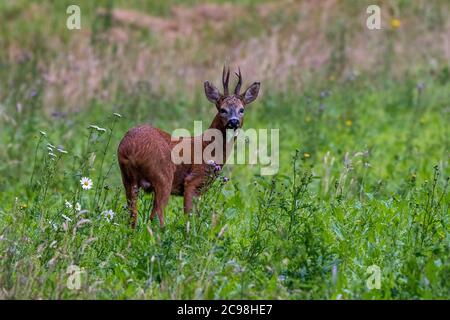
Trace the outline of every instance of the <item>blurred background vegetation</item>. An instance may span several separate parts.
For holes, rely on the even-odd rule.
[[[377,76],[387,82],[419,72],[437,77],[448,78],[449,42],[448,12],[450,4],[446,0],[421,1],[332,1],[192,1],[78,1],[82,15],[82,30],[67,30],[66,25],[68,1],[20,1],[3,1],[0,5],[1,29],[2,97],[9,97],[7,88],[18,83],[25,88],[39,86],[43,88],[43,101],[46,112],[76,110],[84,107],[93,99],[111,103],[141,88],[148,95],[183,95],[189,99],[202,94],[202,83],[207,79],[218,80],[223,63],[242,67],[248,80],[258,79],[264,83],[264,92],[299,90],[308,86],[312,79],[319,77],[323,80],[338,81],[366,72],[373,78]],[[382,30],[369,30],[366,26],[368,4],[377,4],[381,6]]]

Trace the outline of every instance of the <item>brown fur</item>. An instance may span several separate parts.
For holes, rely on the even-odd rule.
[[[206,163],[198,164],[174,164],[171,159],[171,151],[178,141],[171,141],[171,135],[157,128],[148,125],[144,125],[130,129],[123,138],[118,147],[118,159],[126,194],[127,201],[130,211],[132,228],[135,228],[137,220],[137,198],[139,189],[149,192],[155,192],[153,207],[150,217],[152,221],[156,213],[162,227],[164,224],[163,212],[171,194],[184,196],[184,212],[189,213],[192,208],[193,197],[199,195],[205,190],[206,184],[211,173],[211,165]],[[213,86],[205,81],[205,93],[209,100],[215,103],[218,111],[209,128],[218,129],[222,133],[224,142],[226,141],[226,130],[230,125],[230,118],[240,123],[234,123],[233,128],[241,127],[243,122],[243,112],[241,112],[245,105],[253,101],[259,92],[259,83],[253,83],[243,94],[239,94],[240,83],[237,87],[233,95],[222,94]],[[200,137],[190,137],[192,162],[194,157],[194,139],[203,139]],[[228,94],[228,78],[223,78],[224,92]],[[225,151],[228,147],[224,144],[224,162],[228,155]],[[202,152],[207,145],[211,142],[202,142]],[[243,82],[239,71],[239,83]],[[233,143],[233,138],[229,143]]]

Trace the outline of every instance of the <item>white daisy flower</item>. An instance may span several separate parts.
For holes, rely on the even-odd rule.
[[[80,181],[81,185],[84,190],[88,190],[92,188],[93,183],[91,179],[87,177],[82,177],[82,179]]]
[[[106,219],[109,223],[112,219],[113,219],[115,214],[114,211],[110,210],[108,210],[103,212],[102,213],[102,214]]]
[[[81,205],[77,202],[75,205],[75,210],[77,211],[81,211]]]
[[[72,209],[72,205],[69,201],[65,200],[65,207],[69,209]]]

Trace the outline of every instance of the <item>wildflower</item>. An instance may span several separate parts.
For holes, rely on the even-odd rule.
[[[91,179],[87,177],[82,177],[82,179],[80,181],[81,185],[84,190],[88,190],[92,188],[93,183]]]
[[[81,205],[77,202],[75,205],[75,210],[77,211],[81,211]]]
[[[227,177],[223,177],[223,182],[225,182],[225,183],[229,181],[229,178]]]
[[[102,213],[102,214],[106,219],[109,223],[112,220],[115,214],[114,211],[110,210],[108,210],[103,212]]]
[[[208,159],[207,164],[214,166],[215,164],[214,160],[209,160]]]
[[[345,124],[347,127],[351,127],[352,125],[352,120],[349,119],[345,121]]]
[[[309,158],[312,156],[308,153],[304,153],[303,157],[304,155],[304,158]]]
[[[214,172],[216,173],[220,171],[221,170],[221,166],[219,165],[215,165],[214,168]]]
[[[69,201],[65,200],[65,207],[69,209],[72,209],[72,205]]]
[[[398,29],[401,25],[401,21],[399,19],[395,18],[394,17],[391,21],[391,27],[394,29]]]
[[[106,130],[106,129],[100,127],[95,125],[91,125],[88,127],[96,130],[97,131],[102,133],[107,131]]]
[[[119,118],[122,118],[122,115],[118,113],[113,113],[113,115]]]
[[[67,221],[71,222],[72,220],[72,219],[63,214],[62,213],[62,217]]]
[[[62,224],[62,229],[65,231],[67,231],[69,227],[68,221],[64,221]]]
[[[50,220],[48,220],[49,223],[52,228],[56,231],[58,230],[58,228],[57,224]]]

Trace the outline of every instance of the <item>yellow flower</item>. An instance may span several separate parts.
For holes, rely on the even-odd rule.
[[[349,119],[345,121],[345,125],[349,127],[353,126],[352,125],[352,120]]]
[[[401,25],[401,21],[399,19],[395,18],[391,19],[391,27],[394,29],[396,29],[400,27]]]
[[[310,158],[311,155],[308,153],[304,153],[304,158]]]

